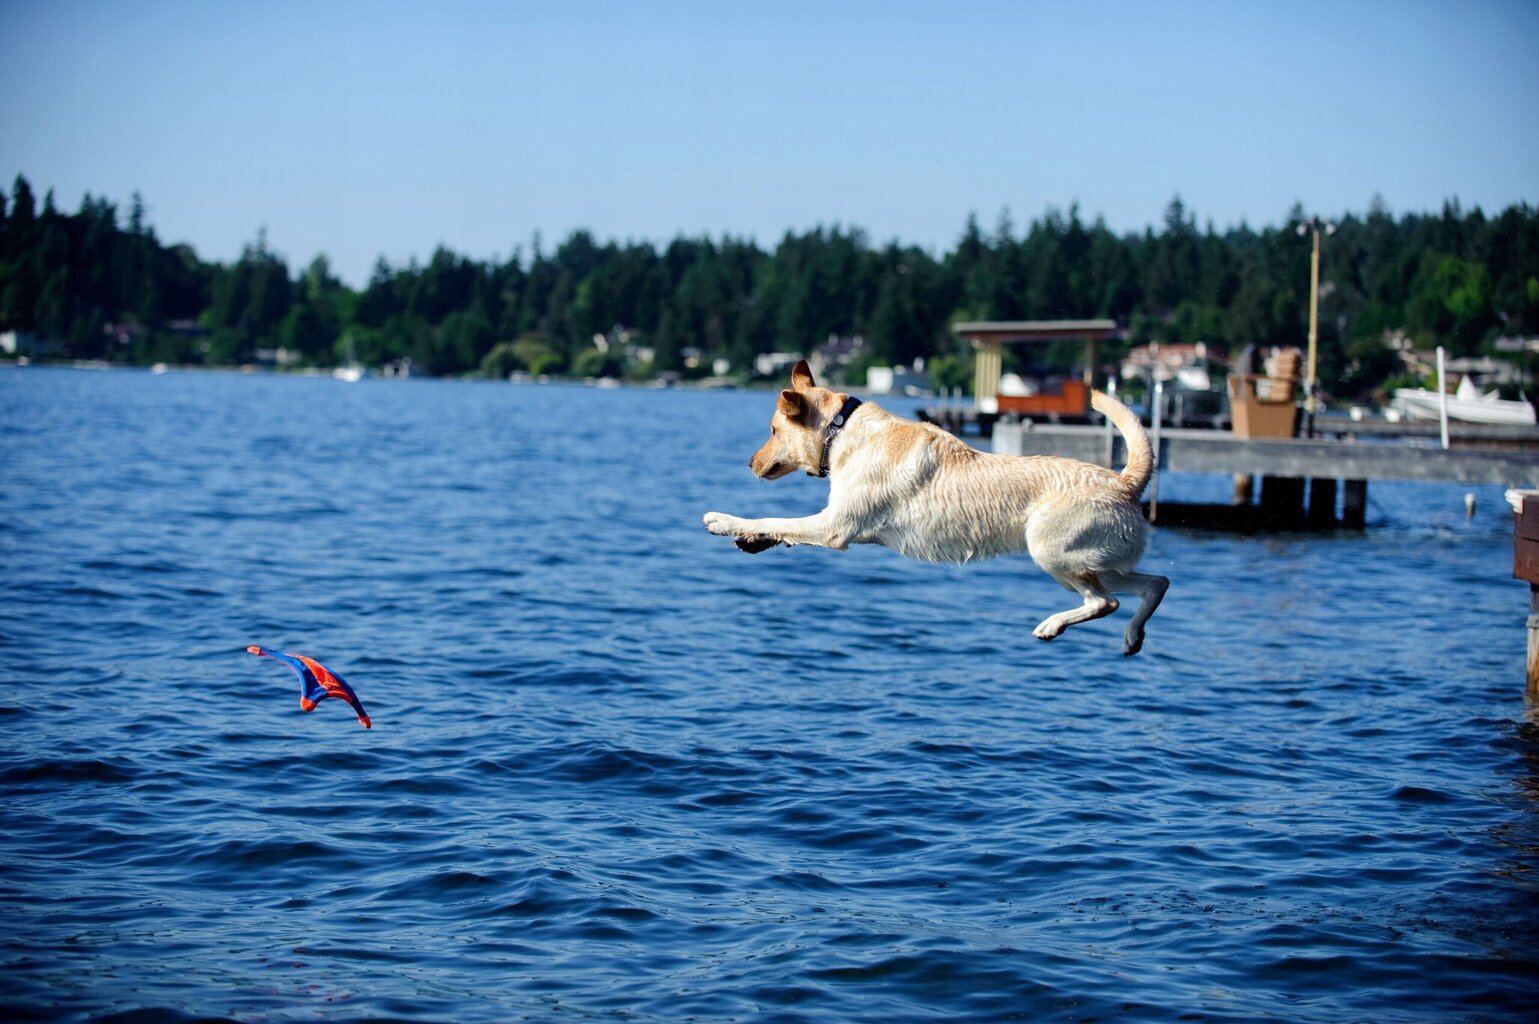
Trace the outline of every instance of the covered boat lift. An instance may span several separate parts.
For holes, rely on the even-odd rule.
[[[1108,319],[1084,320],[1014,321],[977,321],[956,323],[952,329],[957,336],[970,342],[975,350],[975,402],[979,417],[1006,414],[1028,417],[1059,418],[1084,418],[1090,413],[1089,392],[1096,382],[1100,341],[1122,337],[1115,321]],[[1077,339],[1085,344],[1081,380],[1065,380],[1059,391],[1028,396],[1001,396],[999,392],[1002,370],[1003,346],[1009,344],[1060,341]]]

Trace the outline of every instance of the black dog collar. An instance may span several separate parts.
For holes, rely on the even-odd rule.
[[[832,443],[856,409],[864,403],[852,396],[846,399],[841,408],[825,430],[824,443],[820,460],[819,473],[811,474],[821,478],[827,477],[829,472],[830,452]]]

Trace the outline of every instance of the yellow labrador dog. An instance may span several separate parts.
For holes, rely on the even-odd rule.
[[[1145,624],[1166,594],[1168,578],[1136,572],[1149,532],[1138,501],[1153,469],[1149,439],[1136,416],[1115,398],[1093,391],[1092,406],[1108,417],[1125,437],[1129,460],[1121,473],[1069,458],[1004,456],[977,451],[938,427],[903,419],[873,404],[817,386],[804,360],[792,369],[792,387],[780,393],[768,440],[749,461],[755,476],[773,480],[799,469],[831,479],[827,506],[816,515],[797,519],[744,519],[710,511],[703,520],[712,534],[734,537],[739,547],[753,554],[780,543],[818,545],[843,550],[853,543],[880,544],[917,560],[960,563],[1025,550],[1044,571],[1084,600],[1079,607],[1049,616],[1033,632],[1040,640],[1053,640],[1069,626],[1111,614],[1120,606],[1112,593],[1135,594],[1142,600],[1124,635],[1123,654],[1134,655],[1142,648]]]

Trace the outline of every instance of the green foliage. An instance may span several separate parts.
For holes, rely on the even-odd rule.
[[[619,361],[613,354],[604,352],[593,346],[577,351],[571,363],[571,375],[582,378],[619,377],[622,373]]]
[[[553,350],[540,336],[527,335],[514,341],[506,341],[495,344],[481,361],[480,372],[482,376],[495,379],[505,378],[515,371],[520,371],[538,375],[560,372],[565,363],[561,355]]]
[[[449,374],[462,374],[478,367],[483,356],[493,345],[493,329],[485,316],[475,309],[453,311],[445,317],[434,335],[434,343],[429,361],[424,364],[430,373]]]
[[[1113,318],[1128,327],[1129,343],[1205,341],[1215,349],[1305,343],[1310,240],[1294,231],[1304,214],[1296,207],[1278,227],[1215,229],[1174,198],[1158,228],[1127,236],[1053,207],[1020,230],[1007,209],[987,232],[970,216],[951,251],[938,255],[895,242],[874,246],[860,230],[841,226],[787,234],[769,249],[742,239],[677,238],[660,248],[650,243],[601,243],[586,231],[575,232],[549,253],[538,239],[506,262],[477,262],[440,247],[425,263],[393,267],[381,259],[362,290],[343,286],[322,256],[295,273],[261,234],[230,265],[204,264],[188,247],[161,245],[136,194],[124,219],[111,203],[87,195],[76,214],[64,214],[19,176],[0,205],[0,328],[40,333],[61,355],[135,361],[240,363],[280,346],[312,366],[343,360],[348,342],[366,366],[406,357],[430,373],[621,375],[651,372],[704,376],[718,358],[747,374],[757,355],[773,351],[808,353],[831,338],[861,340],[849,373],[926,358],[937,387],[971,386],[971,353],[959,349],[947,325],[961,319]],[[1480,351],[1498,332],[1539,334],[1539,213],[1523,204],[1490,218],[1452,203],[1436,214],[1393,217],[1377,198],[1364,216],[1346,215],[1322,247],[1319,335],[1322,386],[1330,395],[1357,396],[1380,384],[1397,363],[1382,341],[1386,331],[1405,330],[1421,345],[1445,344],[1457,355]],[[1080,348],[1069,344],[1036,348],[1028,358],[1043,367],[1070,368]],[[623,338],[653,355],[628,358]],[[597,334],[613,342],[607,353],[593,344]]]
[[[870,351],[852,358],[840,369],[838,382],[841,386],[858,389],[866,386],[869,370],[873,367],[892,365],[889,361]]]
[[[1427,343],[1436,344],[1445,338],[1456,355],[1467,355],[1475,351],[1486,332],[1496,321],[1492,298],[1492,282],[1486,267],[1474,261],[1450,255],[1429,252],[1423,257],[1408,306],[1409,327]]]
[[[282,343],[281,329],[293,303],[294,287],[283,259],[267,250],[265,234],[262,230],[256,243],[245,248],[240,259],[230,268],[216,268],[210,303],[202,318],[211,332],[210,360],[221,363],[240,363],[252,360],[258,348],[277,349]]]
[[[529,362],[529,373],[536,377],[559,374],[564,371],[566,364],[564,357],[560,353],[553,351],[547,351],[537,356]]]
[[[972,357],[964,358],[953,355],[941,355],[933,358],[927,365],[933,388],[938,392],[961,388],[964,394],[971,394],[974,380],[974,369]]]
[[[1401,363],[1396,352],[1385,344],[1381,335],[1371,334],[1356,339],[1348,344],[1345,354],[1346,364],[1340,377],[1342,383],[1339,390],[1343,396],[1350,398],[1366,397],[1399,371]]]
[[[525,364],[517,356],[514,349],[514,343],[505,341],[495,344],[482,359],[479,370],[481,376],[488,379],[506,379],[514,372],[525,368]]]

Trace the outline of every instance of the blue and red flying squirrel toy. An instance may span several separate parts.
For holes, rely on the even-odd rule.
[[[300,706],[306,713],[314,710],[318,703],[328,697],[337,697],[347,702],[354,710],[360,723],[367,729],[372,728],[370,720],[352,687],[340,676],[313,659],[303,655],[278,652],[261,646],[251,645],[245,649],[252,655],[269,657],[287,664],[299,677],[301,683]]]

